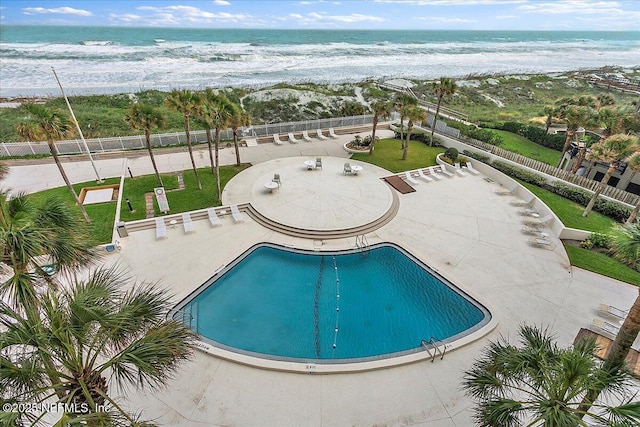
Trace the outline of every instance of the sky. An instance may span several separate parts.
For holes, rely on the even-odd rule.
[[[0,0],[0,24],[108,26],[145,27],[240,28],[285,29],[331,29],[376,30],[389,29],[428,30],[549,30],[622,31],[638,31],[640,27],[640,0],[609,1],[605,0],[374,0],[306,1],[178,0]]]

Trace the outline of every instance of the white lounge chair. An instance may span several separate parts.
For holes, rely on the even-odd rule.
[[[420,170],[419,168],[418,173],[419,178],[420,178],[427,182],[431,182],[435,181],[429,176],[425,175],[421,168]]]
[[[233,219],[235,220],[233,221],[237,223],[240,222],[244,222],[244,218],[242,214],[240,212],[237,205],[231,205],[230,207]]]
[[[444,165],[440,165],[440,169],[441,173],[450,178],[455,176],[454,174],[448,171]]]
[[[628,312],[612,306],[604,304],[600,304],[599,309],[599,314],[602,315],[606,316],[606,315],[614,317],[620,320],[621,320],[625,319],[628,314]]]
[[[415,185],[419,184],[419,182],[413,178],[410,172],[411,171],[407,171],[406,170],[405,175],[406,180]]]
[[[288,135],[289,142],[296,144],[300,141],[299,140],[295,138],[294,134],[290,132]]]
[[[473,167],[471,163],[471,161],[467,160],[466,162],[466,166],[462,167],[465,168],[474,175],[478,175],[481,173]]]
[[[324,136],[321,129],[318,129],[316,132],[316,137],[321,140],[326,140],[327,138],[328,137]]]
[[[156,239],[160,239],[167,238],[167,229],[163,218],[155,218],[156,238]]]
[[[553,250],[554,248],[553,242],[546,237],[542,236],[533,236],[529,237],[529,243],[530,245],[538,248],[542,248],[546,249]]]
[[[519,199],[515,199],[509,203],[513,206],[524,207],[531,207],[534,203],[535,199],[535,195],[530,195],[527,199],[523,200]]]
[[[303,140],[307,142],[311,142],[312,140],[310,136],[309,137],[308,132],[309,131],[305,130],[302,132]]]
[[[437,180],[442,180],[443,178],[440,173],[438,173],[433,166],[428,168],[430,175],[431,176]]]
[[[182,213],[182,217],[184,232],[187,233],[191,233],[196,231],[191,217],[189,213]]]
[[[595,332],[611,336],[615,338],[619,332],[620,328],[608,322],[604,321],[600,319],[593,319],[591,327],[591,330]]]
[[[322,167],[322,159],[320,158],[316,158],[316,169],[322,169],[323,165]]]
[[[502,188],[495,190],[495,193],[499,195],[512,195],[514,194],[516,189],[517,189],[517,185],[518,184],[514,183],[508,188]]]
[[[283,143],[279,136],[279,134],[273,134],[273,139],[275,144],[278,145],[282,145]]]
[[[455,166],[455,172],[459,175],[463,177],[465,177],[469,175],[461,169],[460,163],[455,163],[454,168]]]
[[[552,214],[548,214],[541,218],[530,217],[532,218],[527,218],[523,220],[523,224],[533,227],[540,228],[538,229],[544,228],[552,219],[553,221],[553,216]]]
[[[207,211],[208,217],[212,227],[221,226],[222,226],[222,224],[219,218],[216,213],[215,209],[210,207]]]
[[[337,139],[338,137],[335,133],[333,128],[329,128],[329,136],[334,139]]]
[[[343,174],[347,175],[348,173],[349,175],[353,174],[353,172],[351,168],[350,163],[349,164],[348,162],[344,164],[343,170]]]

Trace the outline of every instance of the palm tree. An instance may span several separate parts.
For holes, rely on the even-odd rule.
[[[0,180],[1,180],[5,179],[9,172],[9,167],[2,163],[0,163]]]
[[[60,161],[55,141],[73,135],[74,129],[74,125],[66,114],[56,110],[49,109],[40,105],[30,104],[23,106],[28,114],[27,120],[18,124],[16,128],[17,132],[21,137],[34,141],[46,141],[56,165],[69,191],[73,197],[85,220],[88,224],[92,223],[90,219],[78,197]]]
[[[602,369],[606,371],[614,371],[624,366],[626,358],[635,340],[640,332],[640,294],[636,298],[621,326],[619,331],[606,356]],[[626,225],[622,228],[621,232],[616,234],[613,244],[613,252],[615,257],[636,270],[640,270],[640,223],[630,225]],[[595,383],[583,399],[581,409],[588,410],[604,389],[601,384]]]
[[[408,93],[403,92],[403,93],[398,94],[395,100],[395,105],[398,110],[400,114],[400,139],[404,140],[403,132],[403,128],[404,120],[406,117],[402,112],[407,109],[404,107],[414,106],[418,106],[418,101],[415,97]]]
[[[210,125],[209,132],[211,128],[215,129],[215,162],[212,161],[212,168],[214,164],[217,187],[217,197],[220,198],[221,194],[221,189],[219,167],[219,152],[220,134],[221,130],[228,127],[231,121],[233,114],[234,106],[223,93],[217,94],[208,87],[205,93],[203,103],[199,113],[199,117]]]
[[[234,105],[233,113],[230,119],[230,125],[232,129],[233,135],[235,152],[236,156],[236,164],[238,167],[241,163],[239,150],[238,143],[238,131],[239,127],[248,126],[251,124],[251,117],[249,113],[242,109],[242,107],[238,105]]]
[[[588,204],[582,215],[584,218],[588,215],[592,209],[597,199],[605,188],[611,176],[622,161],[627,158],[640,149],[638,138],[634,136],[621,134],[615,134],[602,141],[591,146],[591,150],[589,154],[590,160],[605,162],[609,163],[609,168]]]
[[[161,112],[150,105],[134,103],[135,104],[131,104],[125,117],[125,121],[134,129],[144,129],[146,144],[153,167],[160,187],[164,187],[162,180],[157,168],[151,144],[151,131],[154,127],[160,129],[164,127],[165,123],[165,119]]]
[[[204,93],[202,98],[203,100],[196,112],[196,118],[205,128],[205,132],[206,136],[211,168],[211,173],[215,175],[215,166],[213,152],[213,139],[211,134],[211,130],[213,126],[213,120],[214,114],[210,110],[217,95],[211,88],[207,88]]]
[[[638,151],[629,158],[627,162],[627,166],[634,170],[634,174],[640,171],[640,151]],[[624,225],[629,225],[634,222],[640,210],[640,200],[626,221]]]
[[[37,278],[46,278],[46,285],[56,285],[52,277],[43,269],[43,264],[48,265],[55,271],[70,273],[92,264],[98,257],[93,240],[90,236],[88,227],[75,211],[62,201],[56,198],[49,198],[37,206],[30,195],[18,194],[9,199],[7,191],[0,191],[0,262],[12,270],[12,275],[8,280],[0,284],[0,298],[10,302],[16,310],[32,311],[37,317],[38,299]]]
[[[369,156],[373,153],[376,135],[376,131],[379,119],[387,119],[391,112],[391,106],[389,103],[382,101],[377,101],[372,104],[371,109],[373,113],[372,135],[369,150]]]
[[[546,105],[543,109],[543,113],[545,116],[545,132],[549,133],[548,132],[553,120],[553,118],[556,114],[557,111],[555,107],[551,105]]]
[[[484,349],[483,354],[464,375],[463,386],[468,396],[477,401],[474,418],[478,426],[564,426],[568,427],[585,425],[580,418],[586,414],[579,409],[581,398],[595,382],[602,384],[607,396],[621,402],[618,406],[609,406],[606,399],[594,406],[596,410],[585,413],[594,420],[607,425],[637,425],[640,420],[640,413],[630,389],[630,376],[625,370],[607,371],[602,369],[596,360],[597,347],[593,339],[584,339],[567,349],[559,348],[548,331],[529,326],[522,326],[519,331],[520,346],[511,345],[503,338],[496,342],[492,342]]]
[[[449,78],[441,77],[439,82],[433,82],[431,86],[435,93],[438,99],[436,109],[433,125],[431,130],[430,139],[430,146],[433,146],[433,139],[436,123],[438,119],[441,103],[444,97],[448,97],[453,95],[457,88],[457,86],[454,80]]]
[[[569,148],[572,140],[579,127],[585,125],[593,115],[593,111],[587,106],[569,105],[566,109],[560,109],[560,117],[566,121],[567,125],[567,130],[565,142],[563,146],[560,158],[557,167],[560,168],[564,159],[564,155]]]
[[[180,363],[191,357],[195,335],[183,324],[165,316],[172,303],[164,290],[149,284],[133,287],[131,281],[113,268],[96,270],[84,281],[75,280],[72,285],[56,292],[51,290],[42,296],[41,320],[36,323],[22,316],[5,304],[0,304],[0,342],[2,346],[0,369],[0,390],[19,401],[36,403],[54,399],[71,407],[62,414],[66,425],[76,424],[101,425],[141,425],[135,416],[128,414],[110,395],[109,383],[114,380],[120,390],[150,388],[154,390],[162,387],[176,371]],[[50,382],[52,377],[59,378],[57,383]],[[48,357],[51,363],[42,363]]]
[[[188,150],[198,189],[201,190],[202,188],[199,178],[195,162],[190,137],[190,119],[191,115],[194,115],[201,101],[200,97],[191,91],[186,89],[182,90],[173,90],[165,100],[165,106],[182,114],[184,118],[184,125]]]
[[[406,140],[403,145],[403,150],[402,161],[407,159],[409,143],[412,130],[413,129],[414,121],[423,120],[425,116],[425,111],[417,106],[407,106],[402,108],[402,113],[408,119]]]

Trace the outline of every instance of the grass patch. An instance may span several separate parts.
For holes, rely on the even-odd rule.
[[[560,153],[557,151],[537,144],[519,135],[504,130],[486,129],[498,135],[503,139],[503,143],[499,147],[545,163],[551,165],[556,165],[560,157]]]
[[[609,277],[629,283],[637,286],[640,282],[640,273],[604,254],[598,253],[574,246],[565,244],[564,246],[570,259],[572,265],[590,271]]]
[[[375,149],[372,155],[363,153],[353,154],[352,159],[370,163],[395,173],[430,166],[436,165],[436,156],[440,153],[444,152],[444,148],[440,147],[431,147],[419,141],[410,141],[408,151],[407,160],[401,160],[402,156],[401,140],[397,139],[382,139],[375,144]]]
[[[198,173],[202,186],[202,190],[198,190],[196,185],[195,176],[192,170],[185,170],[183,174],[185,186],[185,190],[178,190],[177,176],[173,174],[162,174],[162,179],[164,184],[169,205],[172,214],[207,208],[213,206],[218,206],[222,203],[217,197],[216,182],[215,177],[210,168],[200,168]],[[126,203],[122,204],[120,216],[122,221],[132,221],[146,218],[145,194],[153,191],[158,185],[157,178],[153,174],[131,178],[125,178],[123,200],[128,198],[135,212],[131,213]],[[222,189],[233,176],[251,165],[243,164],[239,166],[220,166],[220,176]],[[154,208],[156,216],[163,215],[158,209],[154,196]]]
[[[113,202],[85,205],[85,209],[92,222],[90,231],[97,245],[111,242],[113,225],[115,220],[116,202]],[[36,203],[42,203],[47,197],[56,197],[63,201],[69,205],[75,207],[75,202],[67,187],[63,186],[28,195]],[[73,184],[74,189],[78,195],[82,188],[106,185],[119,184],[120,178],[110,178],[99,184],[94,181]]]
[[[525,182],[518,181],[525,187],[533,193],[549,207],[558,217],[563,223],[567,227],[602,233],[612,233],[614,226],[618,223],[614,220],[593,210],[587,217],[581,217],[585,207],[547,190]]]

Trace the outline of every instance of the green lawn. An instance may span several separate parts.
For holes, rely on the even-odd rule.
[[[96,244],[102,244],[111,242],[113,225],[115,220],[116,201],[104,203],[88,205],[84,207],[92,221],[91,228],[91,234],[94,238]],[[75,202],[72,196],[69,192],[66,186],[64,186],[31,194],[30,196],[36,204],[51,196],[59,198],[71,206],[75,206]],[[81,188],[103,185],[119,184],[119,178],[108,178],[104,183],[98,184],[94,181],[76,184],[72,185],[79,196]]]
[[[560,157],[560,152],[535,143],[519,135],[502,130],[488,129],[502,137],[503,142],[499,147],[545,163],[551,165],[556,165]]]
[[[375,148],[372,155],[367,154],[353,154],[352,159],[370,163],[383,168],[394,173],[436,165],[435,159],[438,154],[444,152],[444,149],[440,147],[430,147],[424,143],[417,141],[410,141],[407,158],[403,162],[402,157],[401,139],[382,139],[375,144]]]
[[[612,258],[604,254],[598,253],[578,247],[565,244],[565,248],[570,259],[572,265],[577,267],[632,284],[636,285],[640,284],[640,273],[634,270]]]
[[[586,217],[581,217],[584,210],[584,206],[580,205],[561,196],[544,189],[531,184],[520,181],[519,182],[533,193],[549,207],[567,227],[602,233],[611,233],[618,222],[608,217],[597,212],[593,211]]]
[[[221,203],[216,194],[216,180],[210,168],[197,169],[202,186],[202,190],[197,189],[194,173],[190,170],[185,170],[183,174],[185,186],[185,190],[178,190],[177,176],[173,174],[162,174],[163,185],[164,183],[171,214],[206,208],[212,206],[219,206]],[[151,193],[158,184],[155,174],[125,179],[123,198],[120,216],[123,221],[131,221],[145,218],[145,193]],[[220,166],[221,189],[223,189],[229,180],[243,169],[247,168],[250,164],[244,164],[240,166]],[[125,201],[128,197],[135,212],[131,213]],[[156,216],[161,215],[154,197],[154,205]]]

